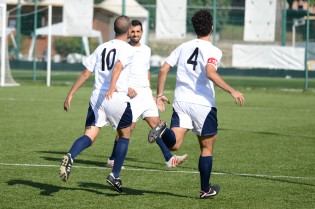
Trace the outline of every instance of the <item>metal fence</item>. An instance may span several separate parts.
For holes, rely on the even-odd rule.
[[[283,22],[282,16],[283,10],[280,5],[277,7],[275,37],[275,41],[271,42],[247,42],[243,41],[245,11],[245,7],[241,7],[219,6],[215,8],[216,10],[216,31],[214,44],[220,48],[223,52],[222,65],[226,67],[230,67],[232,58],[232,44],[257,44],[280,45],[292,46],[293,44],[297,47],[305,47],[306,33],[306,26],[304,18],[308,12],[304,10],[286,10],[286,19],[284,23],[286,29],[285,33],[282,32],[283,28],[282,26]],[[153,54],[157,54],[163,56],[167,56],[174,48],[178,44],[194,37],[193,29],[190,20],[195,11],[202,9],[207,9],[213,13],[213,7],[207,7],[187,6],[187,18],[186,25],[187,33],[185,39],[169,40],[164,41],[155,39],[155,23],[156,5],[142,5],[149,11],[150,17],[150,30],[149,45],[151,46]],[[312,16],[310,22],[309,47],[308,56],[310,60],[315,60],[315,21]],[[298,20],[300,24],[294,26]],[[295,29],[295,35],[292,33]]]

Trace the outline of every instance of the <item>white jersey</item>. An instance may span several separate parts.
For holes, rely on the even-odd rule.
[[[122,63],[123,69],[117,81],[116,86],[119,92],[124,92],[128,93],[128,76],[131,63],[134,52],[133,48],[127,42],[115,39],[111,40],[111,41],[104,43],[97,47],[95,51],[83,62],[83,65],[90,71],[95,73],[95,78],[94,89],[91,96],[91,100],[99,98],[105,98],[105,92],[109,89],[112,75],[112,70],[114,69],[115,65],[118,60]]]
[[[178,64],[177,69],[176,84],[174,96],[174,102],[185,102],[194,103],[207,106],[216,107],[215,98],[214,85],[212,81],[206,77],[206,65],[210,64],[217,68],[219,62],[222,56],[221,50],[214,46],[208,41],[197,39],[195,39],[184,43],[179,46],[167,57],[165,61],[172,67]]]
[[[134,88],[141,87],[149,87],[150,83],[148,79],[148,70],[150,69],[150,65],[151,49],[147,46],[143,44],[139,45],[141,46],[134,46],[135,53],[132,62],[129,75],[129,80],[128,80],[130,88],[131,87],[136,87]]]
[[[147,117],[159,117],[158,109],[154,100],[152,96],[152,91],[150,88],[150,82],[148,76],[148,70],[150,69],[150,65],[151,49],[147,46],[143,44],[139,46],[133,46],[135,52],[130,69],[129,78],[128,83],[129,81],[129,87],[133,88],[137,93],[135,97],[130,100],[133,118],[133,122],[137,122],[138,118],[141,116],[143,119]]]

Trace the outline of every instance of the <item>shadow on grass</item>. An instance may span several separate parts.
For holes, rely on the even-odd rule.
[[[51,154],[57,154],[61,156],[62,156],[67,152],[65,151],[37,151],[38,153]]]
[[[315,137],[305,136],[299,136],[293,135],[283,134],[272,132],[266,132],[258,131],[254,131],[251,133],[256,133],[264,135],[280,136],[283,136],[296,138],[296,137],[308,139],[315,139]]]
[[[104,193],[94,190],[90,189],[80,188],[70,188],[53,185],[49,184],[36,182],[24,180],[20,180],[16,179],[17,180],[11,180],[6,183],[10,186],[19,185],[24,185],[36,188],[40,190],[40,195],[47,196],[52,196],[52,194],[56,193],[62,190],[81,190],[94,193],[97,194],[104,194]]]
[[[128,165],[129,163],[127,162],[142,163],[146,163],[152,165],[156,165],[166,167],[164,162],[161,161],[161,162],[144,161],[137,158],[129,158],[127,157],[125,161],[126,166],[131,167],[129,168],[147,169],[149,168],[145,166],[142,166]],[[77,158],[75,159],[75,163],[74,165],[78,164],[82,164],[87,165],[101,167],[107,167],[106,165],[107,161],[102,161],[96,162],[98,161],[85,160]],[[47,161],[53,162],[57,162],[58,166],[59,165],[61,161],[61,156],[60,158],[50,157],[40,157],[43,159]],[[55,154],[59,154],[59,152],[50,152],[48,153]]]
[[[170,193],[171,192],[159,192],[147,190],[140,190],[136,189],[128,188],[125,187],[123,192],[121,193],[117,193],[113,191],[111,186],[95,183],[90,183],[82,182],[78,183],[78,187],[73,188],[58,186],[50,184],[36,182],[25,180],[21,180],[17,179],[15,180],[11,180],[6,183],[10,186],[19,185],[24,185],[39,189],[40,191],[40,195],[47,196],[53,196],[53,194],[63,190],[80,191],[84,191],[93,193],[99,195],[103,195],[111,197],[112,196],[119,196],[123,195],[134,196],[149,194],[156,195],[164,195],[176,197],[191,198],[196,199],[194,198],[189,196]],[[100,190],[110,190],[110,193],[108,193],[97,191]]]
[[[304,183],[290,180],[279,179],[267,177],[261,177],[255,176],[251,176],[251,178],[263,179],[267,180],[280,182],[283,183],[287,183],[300,185],[307,186],[315,187],[315,184],[308,183]]]
[[[104,195],[111,196],[116,196],[125,195],[127,196],[151,194],[154,195],[164,195],[176,197],[191,198],[196,199],[194,198],[189,196],[171,193],[169,192],[162,192],[146,190],[141,190],[124,187],[123,189],[123,193],[107,194]],[[82,182],[78,184],[80,185],[78,186],[90,189],[106,189],[110,188],[112,191],[112,187],[108,186],[104,186],[103,184]]]
[[[279,133],[275,132],[271,132],[257,131],[251,131],[235,129],[225,128],[219,128],[219,131],[238,131],[243,132],[254,133],[263,135],[276,136],[282,136],[294,138],[299,137],[301,140],[301,138],[310,139],[315,139],[315,137],[309,136],[292,135]]]
[[[105,167],[106,164],[104,160],[104,162],[99,161],[101,162],[91,161],[92,160],[87,160],[77,159],[76,157],[75,162],[75,164],[83,164],[95,166],[100,167]],[[60,158],[48,157],[41,157],[42,159],[53,162],[57,162],[58,165],[60,165],[61,160],[61,156]]]
[[[315,187],[315,184],[307,183],[300,182],[292,180],[286,180],[282,178],[287,178],[284,176],[280,178],[282,179],[276,177],[268,176],[259,176],[252,174],[254,175],[247,174],[245,175],[241,174],[229,173],[223,172],[219,172],[219,173],[227,175],[240,177],[247,178],[252,178],[256,179],[272,181],[284,183],[295,184],[299,185]],[[301,180],[306,180],[304,179],[298,178]]]

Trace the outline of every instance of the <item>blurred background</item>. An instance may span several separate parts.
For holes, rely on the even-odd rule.
[[[315,0],[270,0],[266,1],[252,0],[146,0],[24,0],[0,0],[1,27],[2,47],[1,53],[2,73],[2,86],[14,84],[14,70],[31,70],[30,79],[36,80],[37,71],[49,72],[60,71],[79,71],[83,70],[82,60],[94,51],[98,44],[108,41],[114,37],[113,28],[113,22],[118,16],[123,14],[128,16],[132,19],[138,19],[143,23],[144,31],[142,42],[148,45],[152,51],[151,64],[152,72],[156,73],[166,57],[182,42],[196,38],[190,20],[195,11],[202,9],[207,9],[213,14],[214,20],[213,34],[211,39],[212,43],[221,49],[223,54],[219,69],[225,75],[278,76],[287,78],[296,77],[314,78],[315,64]]]

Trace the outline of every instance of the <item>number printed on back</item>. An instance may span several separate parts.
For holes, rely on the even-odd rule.
[[[113,67],[115,62],[116,53],[116,49],[114,48],[112,49],[106,54],[107,49],[105,48],[104,48],[101,55],[102,55],[102,66],[101,70],[103,71],[108,70],[108,71],[112,70]],[[106,67],[105,65],[106,63]]]
[[[193,65],[193,70],[197,69],[196,68],[197,63],[198,65],[197,60],[199,51],[198,46],[191,55],[187,61],[187,63]]]

